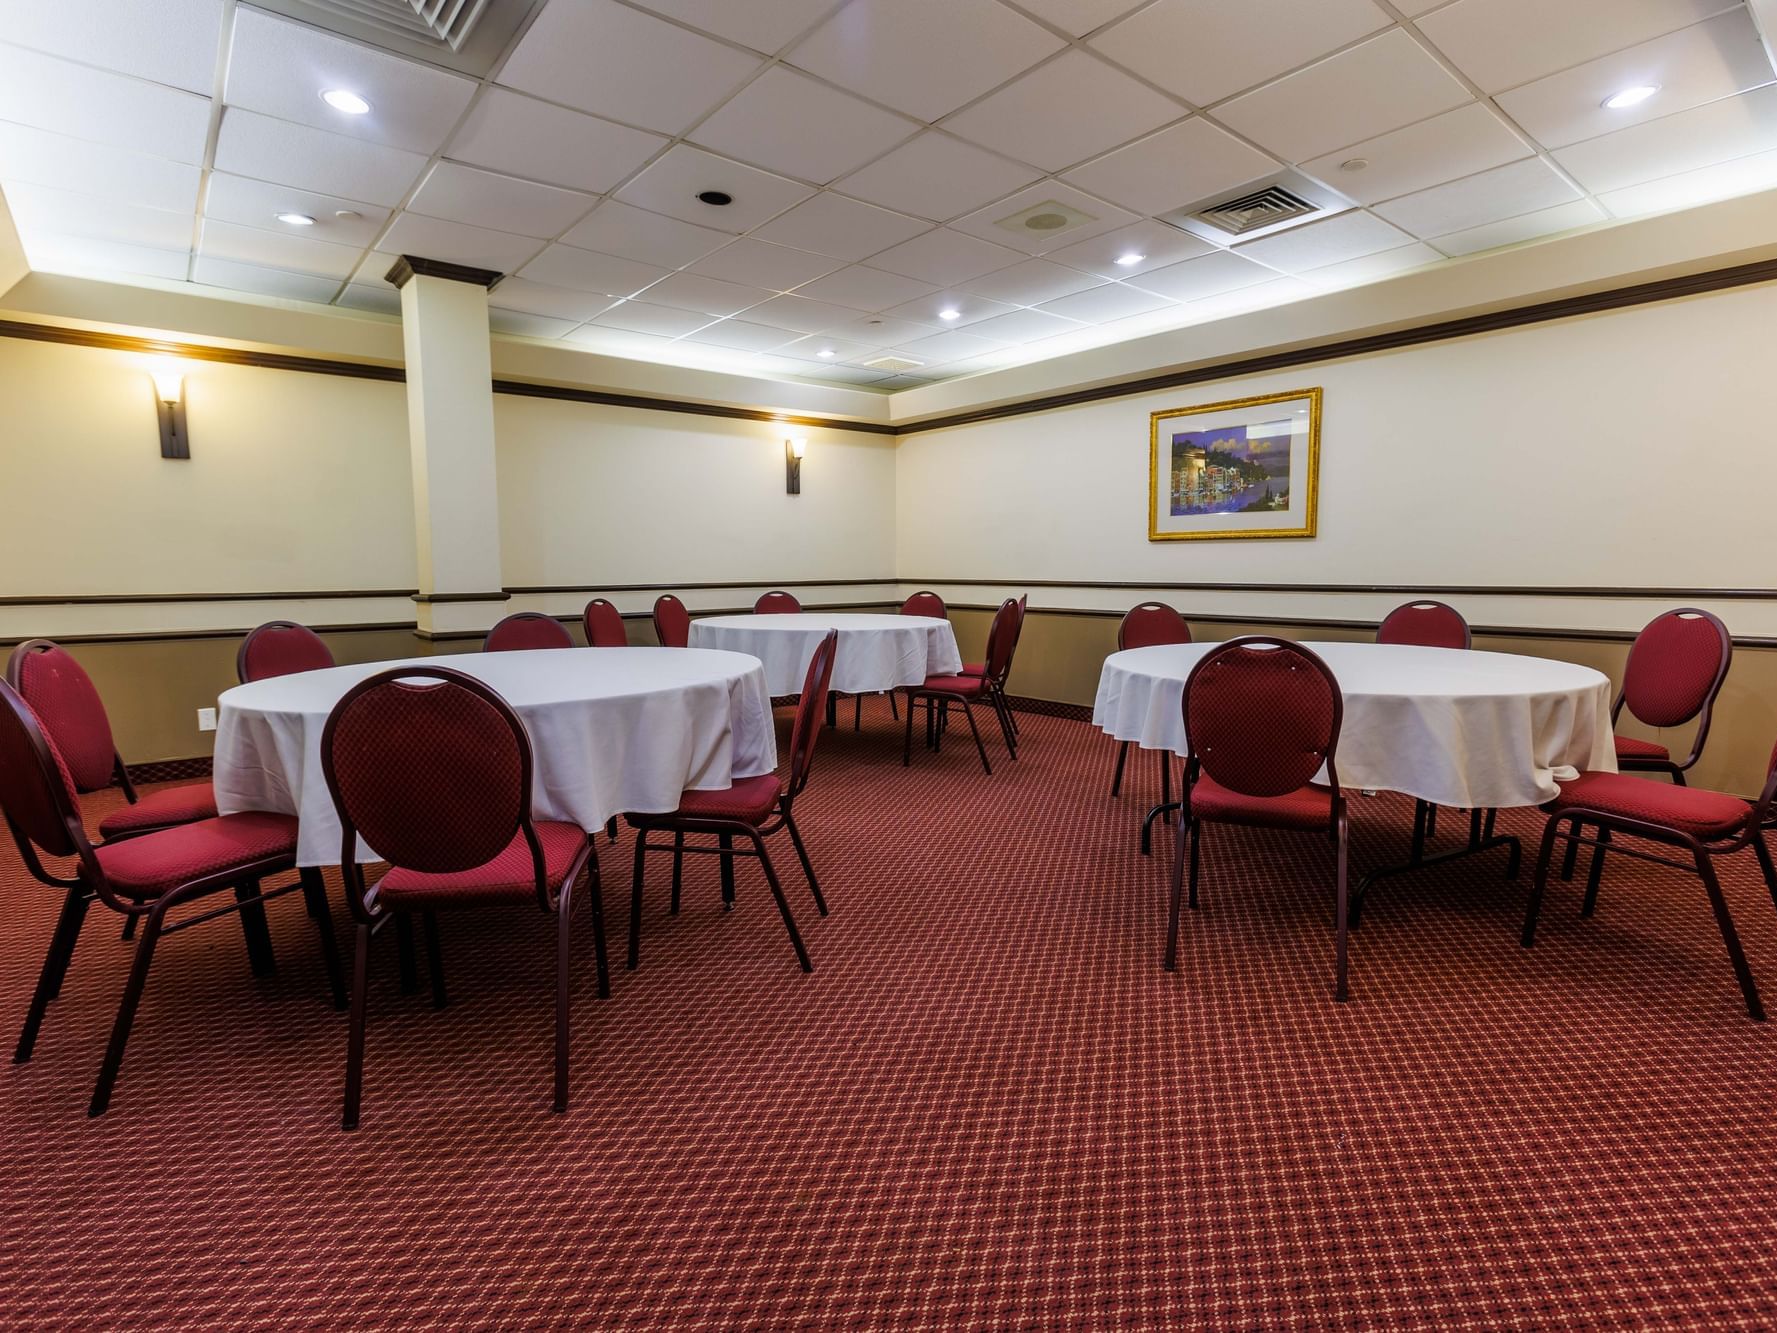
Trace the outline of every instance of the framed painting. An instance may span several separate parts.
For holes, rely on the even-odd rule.
[[[1322,390],[1318,387],[1152,413],[1150,427],[1149,541],[1213,539],[1311,537],[1315,536]]]

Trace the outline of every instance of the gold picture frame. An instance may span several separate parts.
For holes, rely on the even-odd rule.
[[[1282,538],[1311,538],[1316,536],[1322,388],[1316,387],[1164,410],[1150,415],[1148,533],[1149,541]],[[1170,450],[1162,467],[1163,436]],[[1291,520],[1285,527],[1274,524],[1277,516]]]

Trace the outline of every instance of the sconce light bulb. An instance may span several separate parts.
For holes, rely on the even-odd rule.
[[[794,437],[786,441],[791,456],[797,459],[802,459],[805,455],[808,442],[806,438]]]
[[[151,373],[157,394],[161,401],[168,403],[178,402],[182,396],[182,376],[179,372],[158,371]]]

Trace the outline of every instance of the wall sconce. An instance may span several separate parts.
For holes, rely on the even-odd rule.
[[[786,494],[799,496],[801,488],[801,465],[808,443],[807,438],[791,437],[785,439],[786,465]]]
[[[190,459],[185,402],[183,396],[183,374],[176,370],[158,370],[151,373],[155,389],[160,437],[161,457],[168,459]]]

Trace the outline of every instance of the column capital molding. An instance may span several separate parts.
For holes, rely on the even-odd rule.
[[[400,290],[415,276],[433,277],[472,284],[490,290],[500,282],[505,275],[497,271],[477,268],[410,255],[401,255],[385,276],[387,281]]]

